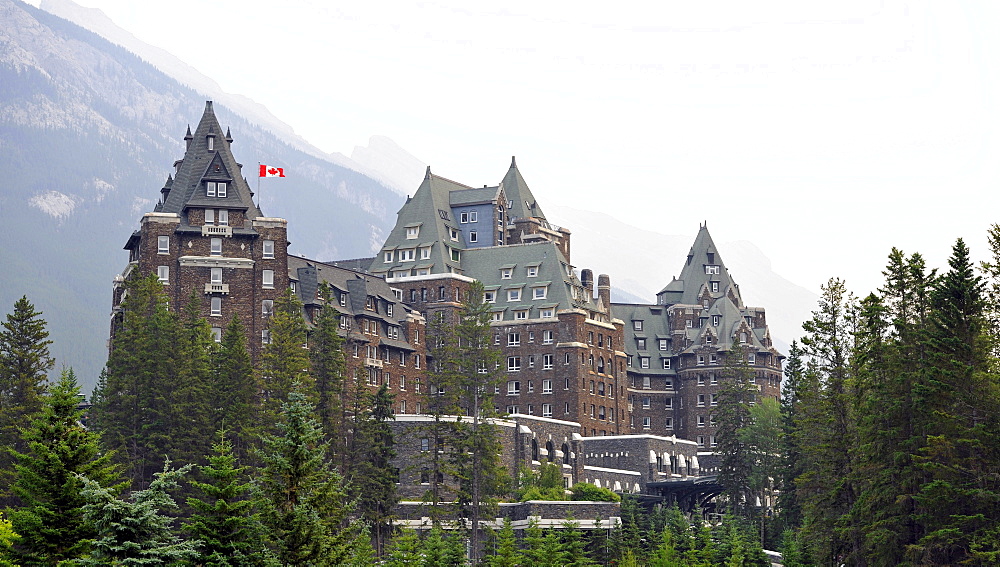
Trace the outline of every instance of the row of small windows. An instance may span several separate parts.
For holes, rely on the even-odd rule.
[[[262,259],[273,259],[275,252],[275,242],[272,240],[262,240]],[[157,250],[158,254],[165,255],[170,253],[170,236],[157,236]],[[222,256],[223,252],[223,238],[210,238],[210,255],[215,256]]]
[[[547,285],[532,286],[531,299],[535,300],[546,299],[548,287]],[[517,302],[521,301],[523,296],[522,292],[522,288],[507,289],[507,302]],[[488,290],[484,292],[484,301],[487,303],[495,303],[497,298],[497,294],[495,290]]]
[[[274,289],[274,270],[262,270],[262,287],[265,289]],[[223,284],[223,268],[210,268],[210,283],[215,284]],[[162,265],[157,267],[157,276],[160,282],[164,284],[168,284],[170,271],[169,266]]]
[[[221,182],[207,181],[205,188],[207,197],[218,197],[223,198],[227,197],[227,182]],[[212,138],[208,139],[212,141]]]
[[[515,266],[505,266],[500,268],[501,275],[501,279],[513,279],[514,271]],[[530,278],[531,277],[538,277],[539,265],[537,264],[525,266],[525,276]]]
[[[507,346],[520,346],[522,334],[521,332],[509,332],[507,335]],[[554,340],[554,331],[550,330],[543,330],[541,336],[542,344],[553,344]],[[527,331],[527,343],[534,343],[536,339],[536,331]],[[495,333],[494,338],[494,344],[499,346],[501,339],[501,333]]]

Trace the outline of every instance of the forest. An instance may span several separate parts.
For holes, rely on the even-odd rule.
[[[989,232],[988,260],[976,265],[962,239],[956,242],[946,267],[930,268],[919,253],[889,252],[880,289],[858,298],[836,277],[823,286],[820,302],[787,355],[781,403],[757,399],[745,364],[730,352],[714,420],[719,424],[720,494],[711,513],[684,514],[674,506],[654,506],[581,483],[566,490],[548,467],[511,476],[500,463],[492,391],[501,378],[480,285],[471,287],[459,319],[429,321],[430,366],[425,391],[430,423],[422,434],[441,450],[428,451],[430,524],[419,530],[394,528],[398,471],[393,466],[392,394],[384,386],[373,393],[359,376],[346,376],[336,310],[324,308],[308,327],[294,294],[286,293],[270,317],[271,340],[254,366],[238,318],[216,343],[208,324],[192,309],[170,312],[156,276],[131,278],[104,372],[88,406],[84,406],[72,367],[55,370],[45,320],[25,296],[16,302],[0,329],[0,445],[10,449],[0,454],[0,565],[647,565],[651,566],[770,565],[764,549],[781,551],[784,565],[996,565],[1000,558],[1000,225]],[[621,498],[621,523],[582,531],[571,517],[556,529],[534,525],[517,535],[509,523],[480,528],[502,501]]]

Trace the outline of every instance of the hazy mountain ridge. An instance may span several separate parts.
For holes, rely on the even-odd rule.
[[[217,82],[163,49],[143,42],[126,30],[119,27],[99,9],[83,7],[69,0],[43,0],[40,5],[41,9],[72,22],[131,52],[179,82],[212,99],[265,130],[269,131],[292,147],[312,156],[355,171],[372,178],[402,194],[412,190],[408,184],[401,183],[398,176],[392,175],[392,167],[379,167],[391,163],[391,159],[376,160],[374,168],[371,157],[383,153],[373,148],[356,147],[354,153],[368,151],[369,160],[357,160],[337,152],[327,153],[313,145],[296,133],[292,127],[275,116],[264,106],[243,95],[225,92]]]
[[[111,281],[126,266],[127,256],[121,249],[143,213],[151,210],[174,161],[183,156],[185,129],[200,118],[206,98],[171,78],[127,50],[61,18],[14,0],[0,0],[0,166],[6,174],[0,190],[0,209],[5,213],[0,251],[0,302],[6,313],[18,297],[27,294],[48,320],[58,365],[73,365],[85,386],[93,385],[106,355]],[[231,127],[237,159],[285,165],[289,178],[264,180],[258,196],[265,214],[288,218],[292,252],[317,257],[356,257],[370,255],[394,220],[403,197],[395,191],[362,174],[293,147],[218,103],[214,106],[222,125]],[[244,177],[255,177],[255,164],[243,170]]]

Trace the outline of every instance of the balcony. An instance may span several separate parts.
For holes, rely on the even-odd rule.
[[[220,236],[231,237],[233,233],[232,227],[227,225],[202,225],[202,236]]]
[[[368,367],[383,368],[383,360],[376,358],[366,357],[364,360],[364,365]]]
[[[222,283],[210,283],[205,283],[205,294],[210,294],[214,293],[227,294],[229,293],[229,285]]]

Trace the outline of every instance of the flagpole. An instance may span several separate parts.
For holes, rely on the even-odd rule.
[[[260,196],[260,181],[261,177],[260,174],[260,170],[261,162],[258,162],[257,191],[257,205],[259,210],[261,205]]]

